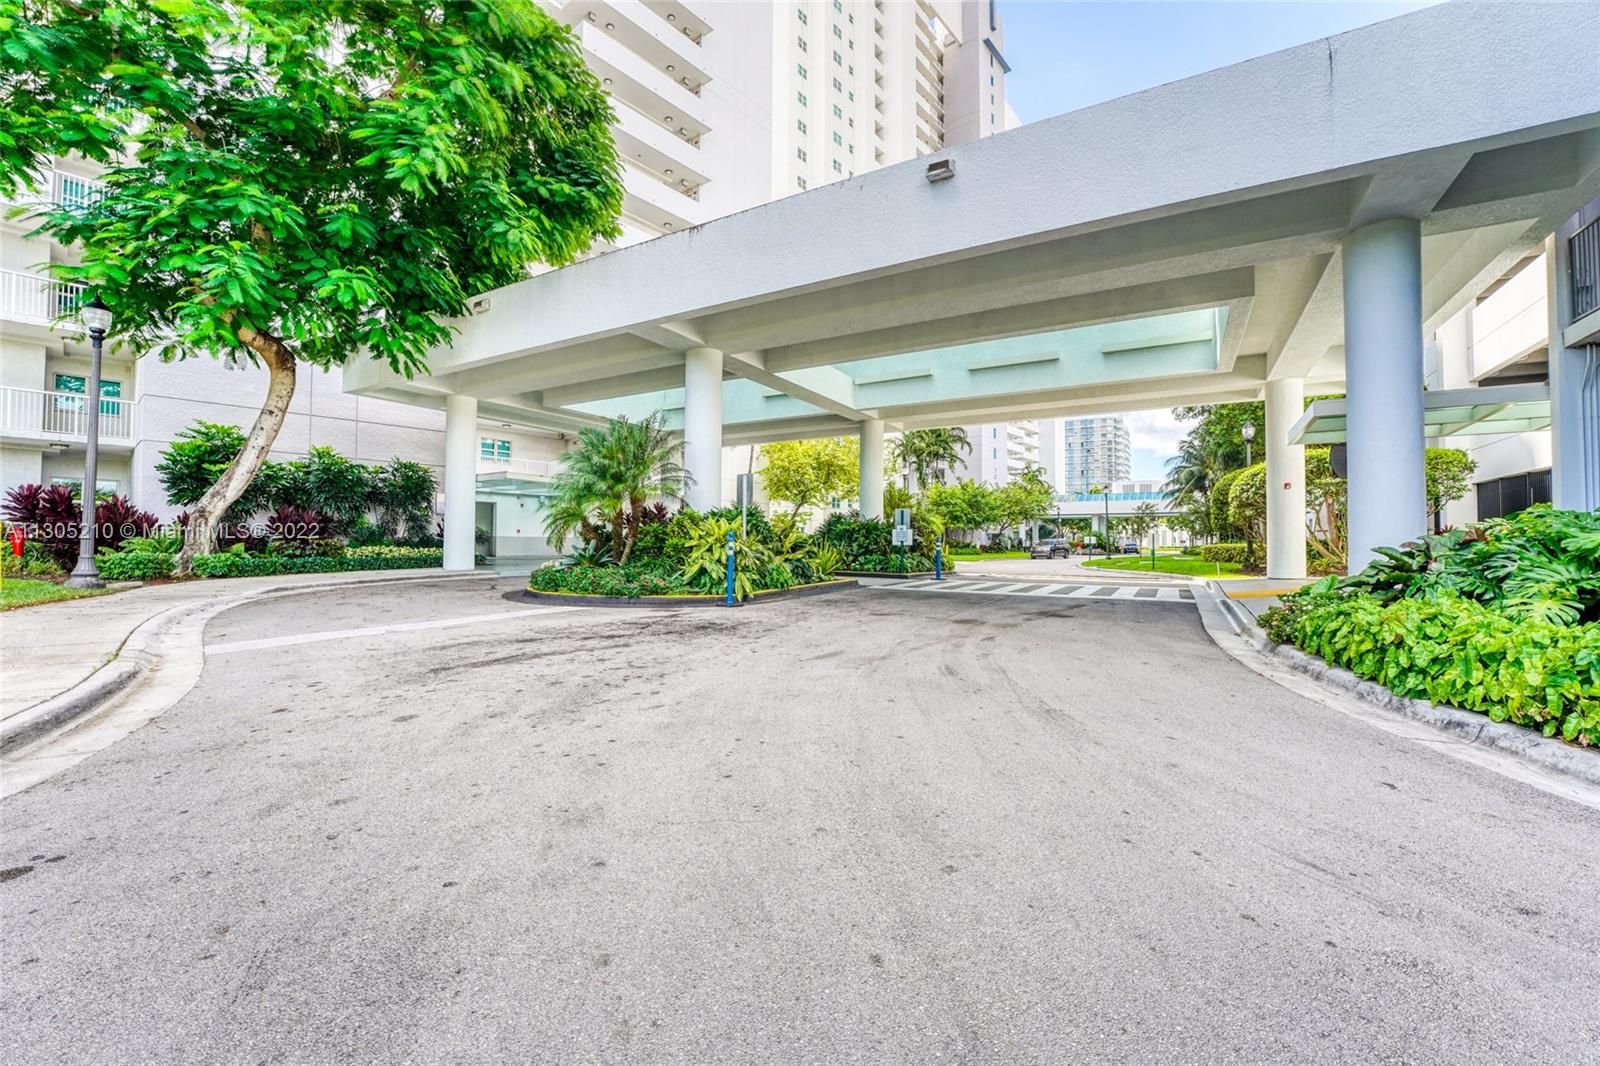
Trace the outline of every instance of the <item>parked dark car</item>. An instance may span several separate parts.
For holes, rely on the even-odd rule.
[[[1043,539],[1035,542],[1031,550],[1031,558],[1041,558],[1045,559],[1058,558],[1067,558],[1070,554],[1071,548],[1064,540],[1056,539]]]

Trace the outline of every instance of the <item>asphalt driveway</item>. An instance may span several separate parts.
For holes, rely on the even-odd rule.
[[[338,591],[254,604],[216,618],[204,679],[177,708],[105,752],[1,804],[0,1059],[8,1063],[943,1062],[1584,1062],[1598,1057],[1600,815],[1306,701],[1248,672],[1209,643],[1191,605],[857,591],[738,610],[531,612],[480,581]]]

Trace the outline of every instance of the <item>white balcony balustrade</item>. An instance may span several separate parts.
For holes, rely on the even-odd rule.
[[[481,477],[487,476],[521,480],[549,480],[562,470],[562,464],[557,461],[528,459],[480,457],[477,462],[476,473]]]
[[[57,319],[74,314],[86,288],[82,284],[58,282],[38,274],[16,271],[0,270],[0,318],[49,327]]]
[[[72,392],[5,387],[0,389],[0,437],[78,443],[86,440],[89,411],[86,395]],[[100,401],[98,433],[102,442],[132,444],[136,438],[138,406],[136,402],[103,396]]]

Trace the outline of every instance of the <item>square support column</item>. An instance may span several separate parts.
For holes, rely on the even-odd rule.
[[[1306,577],[1306,500],[1304,447],[1287,443],[1287,432],[1304,410],[1303,379],[1267,380],[1265,389],[1267,577],[1281,579],[1296,579]]]
[[[1424,480],[1424,447],[1420,224],[1414,219],[1393,219],[1374,223],[1348,234],[1342,243],[1347,409],[1348,501],[1348,573],[1357,573],[1376,557],[1376,547],[1398,545],[1425,533],[1427,520]]]
[[[722,411],[723,353],[717,349],[698,347],[685,352],[684,465],[693,480],[686,493],[686,501],[690,507],[702,512],[719,507],[722,502]]]
[[[862,518],[879,519],[884,518],[884,421],[875,419],[868,419],[859,423],[860,445],[859,465],[860,485],[859,499]]]
[[[443,565],[447,571],[471,571],[475,565],[475,519],[477,454],[478,450],[477,399],[470,396],[450,395],[445,398],[444,546]]]

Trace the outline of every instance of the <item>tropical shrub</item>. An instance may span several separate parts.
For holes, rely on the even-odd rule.
[[[813,580],[826,580],[842,567],[842,554],[839,549],[831,545],[823,544],[814,548],[809,563]]]
[[[370,485],[371,493],[370,503],[377,516],[377,523],[390,537],[414,539],[430,537],[434,522],[436,505],[437,483],[433,470],[424,464],[400,459],[396,457],[385,466],[372,468]],[[359,526],[364,519],[358,517],[351,527]],[[367,539],[371,534],[362,533],[362,539]],[[352,542],[357,538],[352,527]]]
[[[195,557],[194,574],[203,577],[235,577],[436,567],[444,565],[442,549],[395,546],[376,546],[346,551],[343,555],[264,556],[232,551]]]
[[[781,562],[773,562],[766,570],[762,578],[761,587],[766,589],[779,590],[786,590],[792,588],[798,583],[795,574],[788,564]]]
[[[698,593],[679,574],[663,571],[657,568],[630,564],[625,566],[597,567],[572,567],[549,565],[536,570],[531,575],[529,587],[535,591],[572,593],[634,599],[641,596],[690,595]]]
[[[98,553],[96,560],[96,566],[101,578],[106,581],[147,581],[171,576],[174,566],[174,555],[170,553],[137,550]]]
[[[6,577],[28,577],[48,579],[60,579],[67,573],[44,546],[35,541],[30,540],[25,542],[21,556],[15,555],[9,544],[0,544],[0,572]]]
[[[847,569],[862,571],[899,574],[931,572],[935,567],[931,557],[919,553],[907,552],[903,555],[897,551],[885,555],[870,555],[861,557],[857,563]],[[954,568],[947,566],[947,571]]]
[[[1520,724],[1585,745],[1600,744],[1600,624],[1562,625],[1536,618],[1517,618],[1451,591],[1384,603],[1367,595],[1328,595],[1324,588],[1297,598],[1291,617],[1272,620],[1279,634],[1288,629],[1299,647],[1402,695],[1486,713],[1493,720]]]
[[[735,552],[734,556],[735,570],[734,591],[736,599],[745,600],[761,586],[757,582],[758,575],[765,576],[773,562],[772,552],[755,537],[737,538],[737,521],[706,514],[695,524],[687,539],[688,557],[683,569],[683,578],[691,587],[708,594],[722,591],[726,586],[727,543],[730,532],[734,535]]]
[[[816,542],[836,548],[841,553],[844,569],[862,569],[861,560],[869,556],[890,554],[892,547],[892,523],[886,520],[862,518],[857,512],[832,514],[824,521],[815,534]]]
[[[6,521],[24,526],[29,540],[39,545],[62,570],[70,570],[75,564],[80,548],[82,510],[73,487],[63,484],[22,484],[9,491],[0,513]],[[135,508],[125,496],[113,495],[96,500],[96,546],[116,550],[125,537],[146,535],[158,525],[155,516]]]

